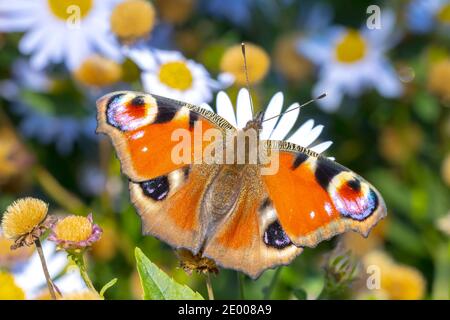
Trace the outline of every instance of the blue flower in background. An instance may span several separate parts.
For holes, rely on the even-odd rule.
[[[360,30],[356,30],[340,26],[333,26],[321,33],[315,34],[300,40],[298,44],[299,52],[316,64],[319,70],[319,79],[313,89],[313,95],[317,96],[323,93],[327,93],[327,97],[318,101],[319,106],[328,111],[335,111],[341,104],[344,96],[357,97],[367,90],[373,88],[377,90],[383,97],[391,98],[401,96],[403,89],[400,80],[391,64],[385,56],[386,52],[396,43],[395,26],[395,17],[393,12],[384,9],[382,13],[382,28],[370,30],[364,26]]]
[[[226,0],[228,1],[220,0],[202,0],[201,3],[201,8],[209,15],[216,17],[223,18],[238,26],[243,27],[248,25],[251,20],[252,12],[253,5],[255,4],[255,0]]]
[[[407,5],[406,16],[409,28],[414,32],[421,33],[426,33],[431,31],[438,26],[442,26],[450,28],[450,0],[413,0]]]

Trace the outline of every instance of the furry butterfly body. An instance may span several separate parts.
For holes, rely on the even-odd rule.
[[[215,260],[219,265],[242,271],[254,278],[258,277],[265,269],[289,263],[302,251],[302,247],[313,247],[322,241],[349,230],[357,231],[366,236],[374,225],[386,215],[386,209],[380,193],[365,180],[348,169],[306,148],[285,141],[259,140],[256,146],[245,143],[244,158],[248,159],[253,149],[262,147],[268,158],[277,157],[277,170],[268,175],[263,173],[268,161],[221,163],[209,158],[217,156],[218,150],[239,154],[233,143],[250,130],[261,130],[262,116],[257,116],[242,130],[235,129],[228,121],[216,114],[200,107],[158,96],[134,92],[116,92],[103,97],[97,102],[98,114],[98,132],[107,134],[111,139],[121,162],[123,173],[128,177],[131,199],[142,219],[143,232],[154,236],[177,248],[185,248]],[[201,160],[194,151],[189,155],[190,163],[173,162],[173,150],[178,144],[172,137],[174,130],[183,129],[187,132],[191,144],[205,148],[216,146],[218,141],[201,137],[210,129],[215,129],[225,137],[231,137],[210,155],[201,154]]]

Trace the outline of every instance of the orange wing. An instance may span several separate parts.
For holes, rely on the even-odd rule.
[[[130,181],[129,187],[132,201],[136,207],[142,220],[142,228],[143,234],[152,235],[164,241],[177,248],[187,248],[197,254],[201,248],[204,240],[209,218],[201,215],[202,201],[207,188],[219,168],[213,165],[192,165],[175,170],[168,174],[153,179],[140,182]]]
[[[279,160],[279,169],[276,174],[261,176],[264,182],[278,215],[282,227],[286,233],[295,245],[313,247],[323,240],[328,239],[337,234],[350,230],[359,232],[366,236],[375,224],[387,214],[384,202],[379,192],[362,178],[346,168],[326,158],[311,154],[282,150],[278,152]]]
[[[172,151],[176,145],[180,143],[181,138],[171,137],[177,129],[185,129],[190,139],[191,149],[189,164],[194,162],[194,144],[202,144],[202,150],[211,142],[203,141],[203,133],[210,128],[215,128],[224,131],[234,129],[227,121],[213,113],[200,107],[157,96],[135,92],[124,91],[109,94],[99,99],[97,103],[98,132],[107,134],[112,140],[121,163],[123,172],[133,181],[142,181],[155,178],[181,168],[188,163],[173,160]],[[195,135],[193,130],[197,130]]]
[[[256,165],[247,165],[243,172],[239,196],[233,208],[207,236],[203,255],[211,258],[224,267],[241,271],[253,278],[257,278],[265,269],[288,264],[298,255],[302,252],[302,248],[296,247],[287,236],[281,227],[275,210],[272,205],[260,176]]]

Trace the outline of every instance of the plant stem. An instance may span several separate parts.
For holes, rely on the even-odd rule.
[[[46,262],[41,243],[39,239],[36,239],[35,242],[36,249],[38,253],[41,263],[44,273],[51,298],[56,301],[56,294],[54,289],[54,285],[50,276],[47,266]]]
[[[273,276],[269,285],[270,286],[266,288],[263,299],[265,300],[269,300],[277,282],[282,269],[282,266],[281,266],[277,268],[274,275]]]
[[[245,300],[245,294],[244,279],[244,275],[242,273],[238,272],[237,271],[237,275],[239,287],[240,300]]]
[[[98,293],[93,284],[87,272],[87,269],[84,257],[83,252],[79,253],[69,253],[72,257],[72,258],[78,267],[80,271],[80,274],[84,281],[87,287],[92,291],[96,293]]]
[[[214,294],[211,281],[210,273],[208,271],[206,274],[206,283],[208,294],[209,301],[210,300],[214,300]]]

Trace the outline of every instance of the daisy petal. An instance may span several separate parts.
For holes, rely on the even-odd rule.
[[[247,122],[252,120],[253,116],[252,114],[251,101],[250,95],[247,89],[241,89],[238,94],[237,101],[236,113],[237,121],[237,127],[239,128],[243,128],[246,126]]]
[[[311,150],[315,152],[320,154],[321,153],[325,151],[331,146],[333,142],[331,141],[327,141],[322,143],[321,143],[311,148]]]
[[[282,92],[278,92],[273,96],[268,105],[264,113],[264,120],[271,118],[280,114],[282,108],[284,97]],[[270,120],[263,122],[263,126],[262,131],[260,135],[261,139],[268,139],[272,132],[279,118],[275,118]]]
[[[49,30],[46,28],[41,27],[32,30],[26,33],[22,38],[19,44],[19,50],[24,54],[30,54],[32,51],[37,49],[45,39],[45,38],[48,34]]]
[[[314,125],[314,120],[310,119],[302,125],[300,127],[295,133],[291,135],[291,137],[286,141],[291,142],[299,145],[303,145],[302,143],[304,138],[312,129]]]
[[[216,101],[217,114],[224,118],[232,125],[236,127],[237,127],[237,124],[233,106],[228,96],[225,92],[221,91],[220,91],[217,96]]]
[[[34,22],[36,21],[36,18],[32,16],[26,16],[22,17],[12,17],[0,18],[0,30],[3,32],[21,32],[26,30],[31,27]]]
[[[304,137],[301,145],[305,147],[307,147],[310,145],[318,138],[324,127],[323,125],[319,125],[315,127],[305,136]]]
[[[290,111],[290,112],[284,114],[281,118],[275,129],[272,134],[271,133],[270,139],[277,140],[283,140],[287,135],[295,124],[298,117],[300,111],[298,103],[294,103],[285,111]]]

